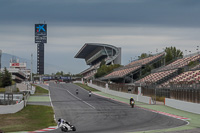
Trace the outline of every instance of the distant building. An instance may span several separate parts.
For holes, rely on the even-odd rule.
[[[18,58],[17,60],[15,57],[11,57],[13,58],[10,60],[10,68],[7,68],[7,70],[11,73],[12,77],[13,80],[17,82],[21,82],[24,81],[30,77],[30,69],[27,69],[26,67],[26,63],[20,63]],[[3,71],[3,67],[1,70]]]
[[[79,74],[83,76],[84,79],[93,79],[95,74],[97,73],[97,69],[99,68],[102,61],[104,60],[106,65],[115,64],[120,64],[121,66],[121,49],[120,47],[116,47],[112,45],[107,44],[95,43],[86,43],[79,51],[75,56],[75,58],[77,58],[84,59],[87,65],[91,65],[90,66],[89,68],[85,70],[80,73]]]

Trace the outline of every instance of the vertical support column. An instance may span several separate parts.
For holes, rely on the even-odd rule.
[[[37,45],[37,74],[41,74],[40,75],[44,74],[44,43],[40,43],[38,44]]]

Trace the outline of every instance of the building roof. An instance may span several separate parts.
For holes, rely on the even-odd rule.
[[[90,53],[92,51],[93,51],[98,47],[109,47],[117,49],[117,47],[107,44],[93,43],[85,43],[84,45],[75,56],[74,58],[81,58],[85,59]]]

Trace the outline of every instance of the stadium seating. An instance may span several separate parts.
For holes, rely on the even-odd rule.
[[[170,87],[170,83],[176,84],[185,83],[199,83],[200,81],[200,70],[196,70],[194,71],[190,71],[184,72],[181,74],[177,76],[170,80],[169,80],[166,82],[160,85],[162,86],[159,87],[164,87],[168,88]]]
[[[131,67],[127,68],[119,69],[115,71],[114,71],[111,73],[105,76],[105,78],[118,77],[122,77],[128,74],[133,71],[137,70],[137,69],[141,67],[139,66],[134,66],[136,67]]]
[[[151,73],[151,74],[135,82],[136,83],[157,83],[158,81],[164,79],[162,78],[166,78],[166,77],[171,75],[171,74],[176,72],[178,70],[176,69],[173,70],[165,71],[155,73]]]
[[[134,61],[127,65],[128,66],[141,65],[145,65],[160,57],[164,56],[165,53],[162,53],[160,54],[146,58]]]
[[[200,58],[200,54],[196,54],[196,55],[183,58],[177,60],[166,66],[156,70],[158,71],[156,72],[163,71],[174,69],[181,68],[182,68],[188,65],[190,62],[199,60]]]
[[[123,77],[141,68],[143,66],[141,65],[146,65],[152,63],[154,61],[158,60],[164,56],[166,54],[164,53],[159,53],[161,54],[157,54],[157,55],[142,59],[134,61],[125,66],[118,69],[117,69],[104,77],[104,79],[114,78],[118,78]]]

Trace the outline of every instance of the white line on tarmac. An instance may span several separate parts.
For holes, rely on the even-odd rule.
[[[80,100],[94,109],[97,109],[95,107],[83,100],[79,98],[73,94],[69,91],[67,90],[69,94],[70,94],[79,100]]]
[[[66,91],[71,95],[77,99],[81,101],[89,106],[94,109],[97,109],[95,107],[83,100],[79,98],[66,89],[64,89],[59,87],[55,87],[53,88],[64,90]]]

